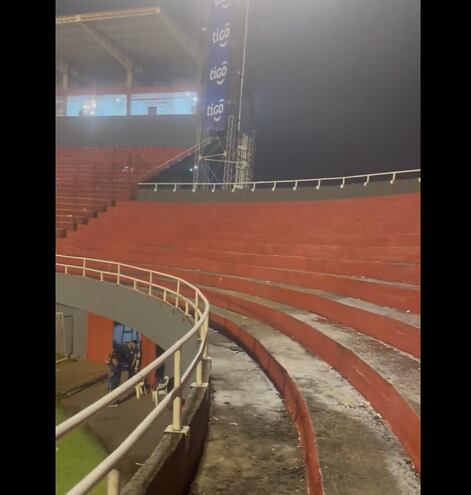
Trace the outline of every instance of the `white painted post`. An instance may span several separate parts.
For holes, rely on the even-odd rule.
[[[201,386],[203,382],[203,362],[201,358],[197,365],[196,370],[196,384],[197,386]]]
[[[207,316],[202,326],[203,330],[203,338],[206,337],[206,341],[204,347],[203,357],[205,360],[208,356],[208,341],[207,337],[208,331],[208,318]]]
[[[174,432],[181,430],[181,389],[176,396],[173,402],[173,421],[172,423]],[[179,348],[174,355],[174,388],[178,387],[181,383],[181,351]]]
[[[85,273],[86,261],[87,260],[83,259],[82,264],[82,276],[85,277]]]
[[[180,280],[178,280],[177,283],[176,293],[175,300],[175,307],[178,307],[179,302],[179,298],[178,296],[180,292]]]
[[[107,495],[119,495],[120,489],[119,483],[120,481],[120,475],[118,470],[114,469],[108,473],[107,480]]]
[[[150,272],[149,289],[148,294],[151,295],[152,293],[153,274],[154,273]]]
[[[198,293],[199,292],[195,291],[195,301],[194,318],[194,323],[196,324],[198,320],[198,306],[199,302]]]
[[[117,285],[121,284],[120,283],[120,268],[121,270],[120,264],[118,264],[117,271]]]

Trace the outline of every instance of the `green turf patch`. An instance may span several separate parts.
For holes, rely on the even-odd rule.
[[[104,459],[107,455],[106,451],[101,443],[84,427],[79,427],[56,442],[56,495],[63,495],[68,491]],[[67,419],[68,415],[60,404],[56,402],[56,425]],[[93,490],[88,493],[91,495],[106,495],[106,479],[100,482]]]

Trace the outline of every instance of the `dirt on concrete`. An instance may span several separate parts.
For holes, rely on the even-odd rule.
[[[406,453],[386,423],[365,399],[337,372],[318,357],[305,350],[300,344],[261,322],[213,306],[212,310],[237,323],[263,344],[266,348],[290,374],[304,397],[308,406],[316,435],[317,448],[325,493],[329,495],[418,495],[420,491],[420,481]],[[258,493],[256,490],[247,493]]]
[[[188,495],[215,495],[219,494],[234,495],[250,494],[265,495],[305,494],[304,463],[297,431],[277,391],[255,362],[248,357],[237,345],[216,332],[210,330],[210,346],[209,351],[212,358],[211,395],[210,423],[204,451],[196,477]]]

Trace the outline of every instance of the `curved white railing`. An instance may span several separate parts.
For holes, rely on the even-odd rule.
[[[119,474],[114,468],[121,457],[133,447],[171,402],[173,402],[173,422],[166,431],[180,433],[187,431],[181,425],[182,402],[182,390],[196,369],[194,387],[204,387],[203,380],[203,362],[207,355],[207,343],[209,308],[208,301],[198,288],[178,277],[118,262],[56,254],[56,272],[95,279],[127,287],[151,297],[154,297],[180,310],[193,324],[192,328],[159,357],[134,376],[106,395],[56,427],[56,440],[86,422],[125,393],[133,390],[134,386],[172,357],[174,358],[174,387],[167,395],[115,450],[69,491],[67,495],[82,495],[90,490],[108,474],[109,493],[119,494]],[[198,332],[200,344],[191,362],[182,375],[181,362],[181,350],[183,345]]]
[[[340,182],[339,187],[343,189],[349,180],[354,185],[356,179],[363,179],[363,185],[366,187],[369,183],[371,178],[384,177],[392,184],[401,176],[409,174],[419,175],[416,177],[420,183],[420,169],[412,169],[406,170],[376,173],[371,173],[346,176],[326,177],[306,179],[275,180],[232,183],[195,183],[189,182],[183,183],[149,182],[144,182],[138,183],[138,187],[153,187],[155,192],[160,188],[165,189],[173,188],[173,193],[180,189],[191,189],[194,193],[198,188],[209,189],[213,192],[218,189],[229,190],[233,192],[238,189],[251,189],[252,192],[261,187],[265,188],[271,186],[271,190],[275,191],[279,185],[286,186],[291,186],[292,190],[297,190],[299,186],[307,187],[311,183],[318,191],[322,183],[335,182]]]

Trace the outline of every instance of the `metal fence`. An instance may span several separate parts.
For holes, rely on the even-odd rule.
[[[338,187],[343,188],[346,186],[354,184],[362,184],[366,187],[370,182],[385,181],[389,181],[392,185],[396,180],[407,179],[416,179],[420,183],[420,169],[405,170],[345,176],[302,179],[259,181],[232,183],[227,183],[223,182],[217,183],[185,182],[176,183],[168,182],[142,182],[138,183],[138,187],[143,189],[152,188],[156,193],[159,189],[164,190],[171,190],[175,192],[179,190],[190,190],[194,192],[198,190],[210,190],[213,192],[217,190],[224,190],[233,192],[244,189],[254,191],[257,189],[270,189],[274,191],[278,189],[291,189],[295,191],[299,188],[313,188],[318,191],[322,186]]]
[[[174,387],[146,418],[142,421],[120,445],[68,492],[68,495],[81,495],[87,493],[102,479],[108,475],[108,494],[119,494],[119,472],[114,468],[121,457],[133,447],[169,405],[173,407],[173,419],[166,431],[178,434],[186,434],[189,428],[181,424],[182,404],[182,390],[194,375],[195,381],[191,386],[198,387],[207,387],[203,380],[203,360],[207,358],[209,309],[208,301],[198,288],[178,277],[126,264],[105,260],[62,255],[56,254],[56,271],[67,275],[91,278],[106,283],[113,283],[141,293],[145,296],[155,298],[178,309],[192,324],[192,328],[160,356],[134,376],[106,395],[56,427],[56,441],[90,419],[125,393],[133,390],[135,386],[167,361],[173,358],[174,370]],[[190,364],[183,371],[181,359],[183,346],[195,335],[199,337],[199,346]]]

